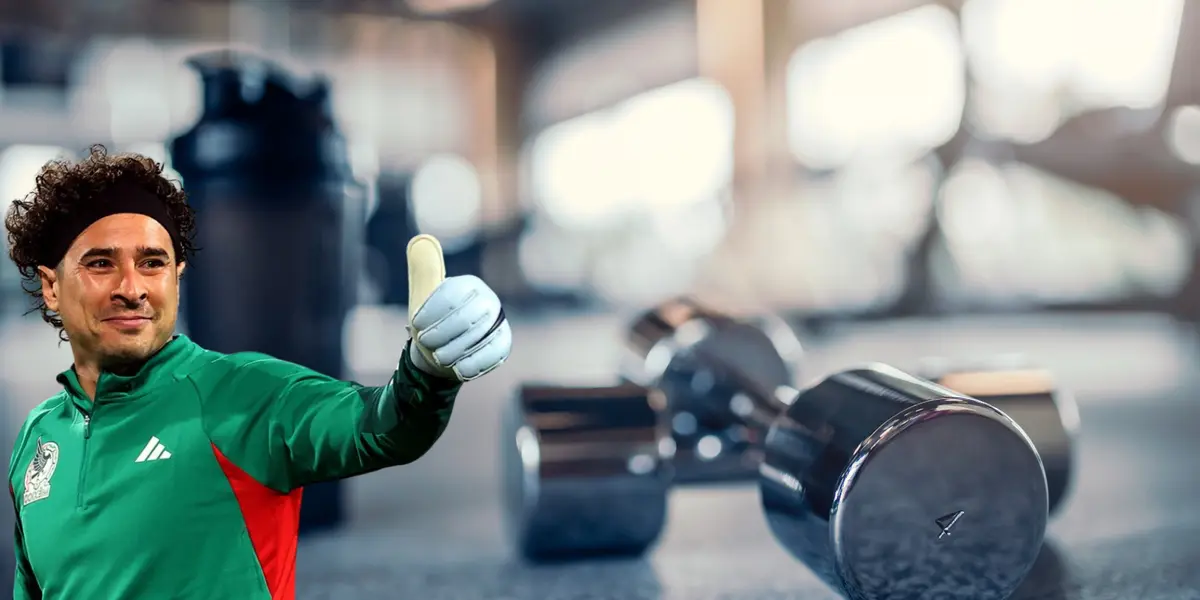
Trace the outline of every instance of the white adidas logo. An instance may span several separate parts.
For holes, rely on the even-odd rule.
[[[148,443],[141,452],[135,462],[139,463],[149,461],[169,459],[172,455],[161,443],[159,438],[152,436]]]

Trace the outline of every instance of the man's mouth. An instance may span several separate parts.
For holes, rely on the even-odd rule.
[[[144,316],[131,315],[127,316],[117,316],[104,319],[105,322],[118,328],[127,329],[137,328],[149,322],[151,318]]]

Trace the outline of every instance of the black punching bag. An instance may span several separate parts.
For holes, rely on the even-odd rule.
[[[203,80],[203,113],[193,128],[171,142],[172,161],[197,212],[197,242],[200,249],[184,280],[183,309],[189,334],[199,345],[221,352],[258,351],[337,377],[344,377],[343,323],[355,300],[362,258],[361,245],[365,216],[365,188],[353,181],[346,146],[333,121],[327,82],[302,82],[265,60],[221,52],[192,58],[189,62]],[[337,526],[343,519],[342,484],[335,482],[306,486],[301,514],[301,532]]]

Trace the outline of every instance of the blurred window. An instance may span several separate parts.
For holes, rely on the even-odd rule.
[[[718,244],[726,232],[725,199],[732,179],[734,120],[732,102],[726,90],[708,79],[695,78],[648,91],[609,108],[553,125],[534,138],[524,153],[528,195],[533,200],[536,225],[526,232],[519,251],[522,268],[533,285],[556,288],[589,286],[607,301],[641,304],[688,287],[698,259]]]
[[[1028,142],[1046,137],[1065,119],[1086,110],[1113,107],[1152,108],[1162,101],[1169,83],[1184,0],[967,0],[962,10],[963,39],[972,73],[979,87],[971,106],[972,121],[987,133]]]
[[[1174,109],[1168,118],[1168,126],[1164,133],[1170,150],[1182,161],[1195,165],[1200,164],[1200,106],[1192,105],[1184,105]]]
[[[182,44],[169,45],[136,38],[115,40],[100,40],[93,42],[76,67],[75,79],[79,82],[73,92],[73,104],[81,124],[94,123],[98,126],[107,125],[104,129],[110,141],[119,144],[153,142],[161,142],[174,133],[190,126],[198,115],[200,98],[198,76],[183,62],[190,47]]]
[[[955,297],[994,302],[1062,302],[1115,300],[1133,295],[1167,296],[1181,285],[1190,265],[1190,248],[1184,224],[1150,208],[1135,208],[1111,194],[1077,184],[1021,163],[1000,167],[975,159],[960,161],[944,183],[939,208],[948,255],[955,266],[956,281],[947,287]]]
[[[435,236],[440,240],[446,252],[456,252],[476,241],[479,234],[482,208],[482,186],[476,169],[466,158],[453,154],[440,154],[428,158],[417,170],[411,182],[410,199],[414,219],[418,230]]]
[[[912,245],[926,227],[940,173],[939,165],[932,158],[909,162],[880,160],[853,163],[830,177],[815,178],[800,184],[795,193],[803,202],[765,202],[742,214],[741,233],[756,242],[751,249],[734,250],[743,252],[743,278],[730,280],[727,285],[753,289],[753,297],[769,299],[779,306],[818,311],[869,310],[881,308],[894,301],[903,290]]]
[[[884,154],[914,158],[951,138],[959,128],[965,97],[965,84],[957,21],[951,11],[939,6],[927,5],[800,46],[789,62],[787,80],[789,138],[792,151],[801,162],[816,169],[838,168],[863,153]]]
[[[692,79],[640,94],[610,108],[563,122],[546,129],[534,139],[527,154],[531,198],[552,220],[570,228],[599,228],[633,212],[657,213],[713,199],[731,182],[733,163],[733,106],[725,89],[706,79]]]

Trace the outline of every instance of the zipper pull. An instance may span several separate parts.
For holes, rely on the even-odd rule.
[[[83,425],[84,433],[84,438],[89,440],[90,436],[90,425],[91,417],[88,415],[84,415],[83,419],[84,421]]]

